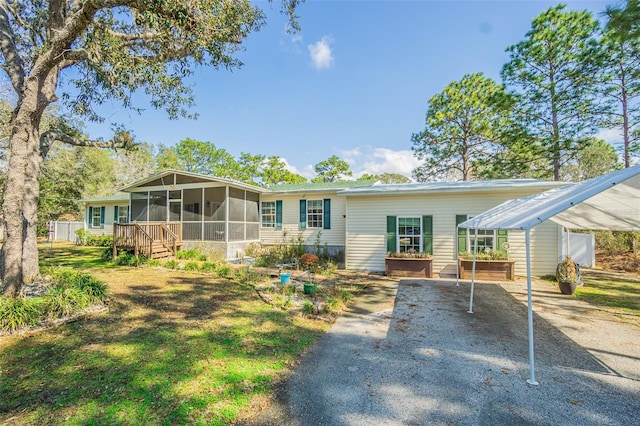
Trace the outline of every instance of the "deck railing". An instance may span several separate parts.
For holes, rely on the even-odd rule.
[[[177,222],[163,223],[165,222],[153,223],[146,222],[140,223],[114,224],[114,245],[113,250],[114,258],[117,257],[117,248],[132,250],[136,256],[141,255],[151,258],[154,253],[154,243],[159,243],[174,255],[175,255],[182,245],[182,228],[181,223]]]

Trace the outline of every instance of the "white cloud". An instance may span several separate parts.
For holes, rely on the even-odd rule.
[[[313,64],[315,68],[319,70],[324,69],[328,69],[332,67],[334,62],[333,53],[331,47],[333,41],[329,36],[324,36],[322,39],[308,46],[309,53]]]
[[[396,151],[385,148],[377,148],[366,146],[340,152],[340,156],[352,166],[352,170],[356,178],[365,174],[372,174],[395,173],[411,178],[411,172],[422,163],[413,155],[412,150],[402,150]]]
[[[617,145],[622,143],[622,137],[619,130],[613,129],[601,129],[595,136],[596,138],[601,139],[613,146]]]

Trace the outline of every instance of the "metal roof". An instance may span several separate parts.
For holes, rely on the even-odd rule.
[[[351,188],[343,190],[338,194],[348,196],[357,196],[391,194],[405,195],[411,194],[468,192],[482,192],[529,189],[539,191],[569,184],[565,182],[546,181],[531,179],[504,179],[502,180],[472,181],[442,182],[410,183],[406,184],[378,184],[366,187],[358,188]]]
[[[316,191],[340,191],[351,188],[372,187],[375,182],[366,180],[368,181],[351,181],[329,182],[310,183],[298,184],[288,184],[276,185],[269,187],[269,191],[276,193],[290,193]]]
[[[264,188],[231,179],[216,177],[202,174],[183,171],[172,169],[171,169],[153,174],[145,178],[127,185],[119,189],[119,191],[131,192],[134,189],[145,184],[172,174],[187,176],[205,181],[222,183],[228,185],[257,192],[268,192],[268,190]]]
[[[546,220],[550,220],[570,229],[615,230],[640,231],[640,165],[639,165],[570,185],[554,189],[526,197],[507,201],[462,223],[459,227],[470,229],[484,229],[527,230]]]
[[[78,200],[85,203],[88,202],[106,202],[125,201],[129,202],[130,195],[127,193],[119,193],[110,196],[98,197],[89,198],[83,199]]]

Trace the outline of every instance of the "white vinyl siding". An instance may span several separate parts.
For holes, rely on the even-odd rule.
[[[312,228],[300,229],[300,206],[301,194],[288,194],[284,193],[272,194],[262,194],[261,198],[262,202],[282,200],[282,229],[264,228],[260,229],[260,238],[262,243],[266,245],[272,245],[281,243],[285,234],[288,240],[297,239],[300,235],[304,245],[311,246],[315,243],[316,236],[321,232],[321,241],[322,245],[345,247],[345,221],[346,197],[337,197],[334,193],[328,192],[314,193],[311,195],[307,194],[307,200],[319,200],[330,199],[331,206],[330,211],[330,229]]]
[[[348,197],[346,244],[346,268],[357,270],[383,271],[386,251],[386,216],[400,216],[432,215],[433,219],[433,257],[434,277],[440,273],[444,276],[454,277],[456,272],[456,214],[476,215],[509,199],[521,197],[536,192],[516,191],[501,191],[503,192],[464,193],[405,195],[359,196]],[[541,275],[552,273],[557,262],[558,244],[558,226],[551,222],[546,222],[532,229],[531,234],[532,259],[533,275]],[[516,275],[526,275],[524,232],[509,231],[510,257],[516,261]]]

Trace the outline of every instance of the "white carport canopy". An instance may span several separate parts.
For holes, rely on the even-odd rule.
[[[525,231],[527,277],[530,377],[526,382],[536,384],[534,368],[533,329],[530,241],[530,230],[547,219],[571,229],[640,231],[640,165],[588,180],[561,187],[527,197],[507,201],[458,225],[459,228],[474,229],[477,243],[478,230],[518,230]],[[475,249],[470,296],[469,313],[472,313],[473,295],[475,276]]]

